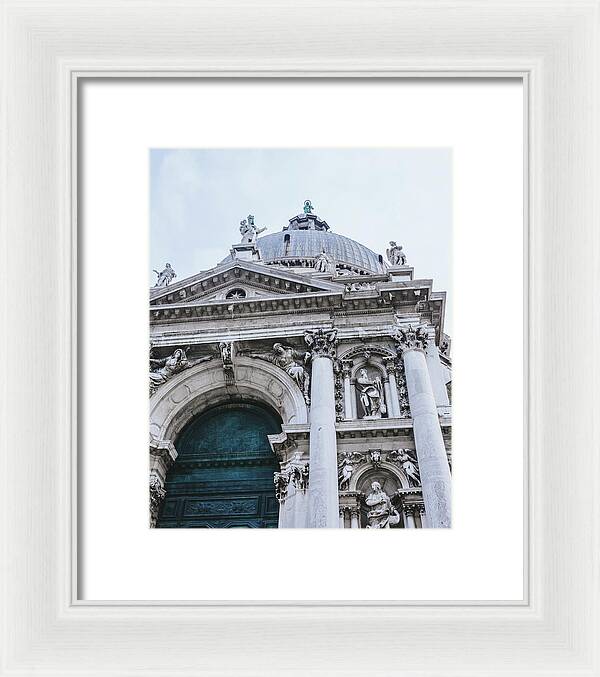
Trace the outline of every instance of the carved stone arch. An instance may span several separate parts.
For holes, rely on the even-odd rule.
[[[386,347],[379,344],[363,344],[350,348],[342,353],[338,353],[339,360],[352,360],[363,355],[367,351],[373,354],[383,357],[397,357],[397,353],[391,348]]]
[[[157,389],[150,399],[150,434],[154,439],[174,441],[181,430],[193,417],[216,405],[234,400],[260,403],[269,407],[279,414],[284,425],[293,423],[302,424],[308,421],[307,407],[302,394],[294,382],[283,370],[265,361],[242,357],[237,357],[235,365],[235,383],[226,382],[221,361],[216,359],[182,372]]]
[[[361,466],[354,474],[351,479],[349,485],[349,491],[353,491],[357,492],[364,488],[362,486],[367,478],[370,479],[372,476],[373,481],[379,477],[387,475],[395,480],[399,488],[406,489],[410,488],[408,481],[402,470],[395,465],[386,461],[383,461],[376,467],[370,464]]]

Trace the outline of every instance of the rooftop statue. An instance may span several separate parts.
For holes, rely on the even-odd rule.
[[[240,232],[242,236],[241,244],[254,243],[258,235],[266,230],[266,227],[259,228],[255,226],[254,219],[254,215],[248,215],[247,220],[245,219],[240,222]]]
[[[320,253],[315,260],[315,272],[324,273],[331,273],[335,272],[335,262],[333,258],[328,254],[327,254],[324,249]]]
[[[399,523],[400,517],[398,511],[394,508],[388,495],[383,491],[379,482],[376,481],[371,484],[372,491],[365,500],[366,504],[371,508],[367,515],[367,528],[388,528]]]
[[[303,208],[303,210],[305,214],[309,214],[313,212],[314,210],[313,206],[310,200],[305,200]]]
[[[389,243],[390,247],[386,250],[386,254],[389,262],[392,266],[406,265],[406,255],[403,250],[402,246],[397,245],[395,241],[390,241]]]
[[[156,284],[153,286],[157,287],[168,286],[172,280],[176,277],[176,274],[172,267],[170,263],[166,263],[164,269],[160,272],[156,270],[152,270],[157,274],[158,278]]]

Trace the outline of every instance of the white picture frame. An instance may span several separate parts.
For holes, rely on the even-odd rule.
[[[3,597],[1,675],[225,675],[338,674],[517,675],[600,675],[598,650],[600,485],[597,426],[593,425],[597,406],[599,314],[589,294],[598,288],[598,47],[598,1],[490,2],[471,4],[443,1],[354,3],[330,0],[316,6],[278,0],[266,4],[142,1],[109,7],[98,0],[3,3],[2,232],[5,377],[0,424],[3,434],[2,523],[6,546],[2,551]],[[522,77],[526,101],[526,210],[529,282],[526,338],[528,410],[528,594],[525,602],[512,604],[320,604],[80,602],[76,595],[77,503],[77,284],[77,87],[82,77],[196,77]]]

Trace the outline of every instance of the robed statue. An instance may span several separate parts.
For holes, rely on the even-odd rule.
[[[406,256],[402,246],[398,245],[394,240],[389,242],[390,247],[386,250],[386,254],[389,262],[392,266],[402,266],[406,265]]]
[[[371,508],[367,515],[367,528],[389,528],[399,523],[400,517],[398,511],[394,508],[388,495],[383,491],[379,482],[375,481],[371,485],[372,491],[365,500],[366,504]]]
[[[157,287],[168,286],[171,282],[176,276],[176,274],[172,267],[170,263],[166,263],[164,269],[160,272],[154,269],[153,271],[158,276],[156,284],[153,286]]]
[[[372,381],[369,377],[366,368],[361,368],[356,379],[356,387],[365,418],[371,419],[380,418],[387,412],[384,397],[383,386],[380,378],[376,377]]]
[[[243,244],[256,242],[257,236],[266,230],[266,227],[259,228],[254,224],[254,215],[248,215],[248,217],[240,222],[240,232],[242,236],[241,244]]]
[[[315,272],[322,273],[330,273],[335,272],[335,262],[333,258],[328,254],[323,249],[320,254],[316,257],[315,262]]]

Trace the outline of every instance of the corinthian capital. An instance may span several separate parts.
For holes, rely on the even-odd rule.
[[[337,339],[337,329],[324,330],[319,329],[313,332],[306,331],[304,335],[305,342],[311,352],[313,358],[320,357],[328,357],[333,359],[336,353]]]
[[[392,335],[398,346],[398,348],[402,353],[406,351],[413,350],[425,351],[427,345],[428,337],[427,331],[423,326],[415,327],[409,325],[406,327],[397,327]]]

